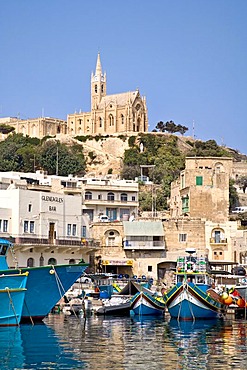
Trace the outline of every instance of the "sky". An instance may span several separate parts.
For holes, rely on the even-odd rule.
[[[98,51],[100,52],[102,68],[107,75],[107,94],[120,93],[139,89],[141,95],[146,97],[148,111],[149,131],[153,130],[159,121],[173,121],[189,128],[186,134],[204,141],[214,139],[220,145],[225,145],[247,155],[247,136],[246,132],[247,118],[247,0],[41,0],[0,0],[0,117],[38,118],[42,116],[66,119],[68,114],[81,111],[90,112],[90,86],[91,73],[95,70]]]

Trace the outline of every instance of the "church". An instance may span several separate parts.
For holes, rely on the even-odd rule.
[[[139,90],[116,94],[111,95],[107,95],[106,73],[103,74],[101,65],[100,54],[98,54],[95,73],[92,73],[91,78],[91,111],[79,113],[69,114],[67,117],[67,135],[72,136],[89,135],[122,134],[126,133],[133,134],[140,132],[148,132],[148,121],[146,99],[140,95]]]
[[[140,95],[139,90],[110,95],[106,95],[106,73],[102,73],[100,54],[98,54],[95,73],[91,74],[91,111],[87,112],[68,114],[67,121],[61,119],[46,117],[33,118],[24,120],[16,117],[8,117],[0,118],[0,124],[2,124],[14,127],[16,133],[21,133],[25,136],[36,137],[40,139],[46,136],[68,135],[72,137],[77,136],[96,135],[131,134],[136,134],[140,132],[148,132],[148,119],[147,114],[146,99]],[[3,141],[6,135],[2,135]]]

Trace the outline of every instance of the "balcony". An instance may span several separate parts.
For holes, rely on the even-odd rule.
[[[96,199],[83,199],[83,203],[87,206],[94,205],[106,205],[104,206],[112,205],[116,207],[138,207],[139,203],[139,200],[131,201],[111,200],[99,199],[94,198]]]
[[[228,244],[227,242],[227,238],[223,239],[220,239],[210,238],[210,245],[215,245],[213,246],[219,245],[223,246]]]

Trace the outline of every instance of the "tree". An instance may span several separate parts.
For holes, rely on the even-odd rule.
[[[85,172],[85,167],[86,165],[84,156],[81,149],[81,153],[78,153],[77,149],[72,147],[68,147],[64,144],[62,144],[58,141],[48,141],[42,145],[39,152],[40,166],[50,174],[56,174],[58,169],[58,175],[63,176],[67,176],[70,174],[76,175],[74,174],[83,175]]]
[[[242,176],[238,178],[236,182],[236,184],[238,184],[243,191],[245,193],[247,186],[247,176]]]
[[[154,132],[158,132],[157,131],[161,132],[165,132],[166,131],[173,134],[177,132],[181,133],[183,135],[189,129],[185,126],[180,125],[182,124],[177,125],[171,120],[172,121],[167,121],[165,124],[163,121],[159,121],[155,127],[156,128],[152,131]]]
[[[229,184],[229,203],[230,209],[233,209],[236,205],[237,203],[238,205],[238,196],[237,191],[234,185],[234,183],[235,183],[233,179],[230,179]]]

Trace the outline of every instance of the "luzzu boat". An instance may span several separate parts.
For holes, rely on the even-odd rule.
[[[149,292],[145,289],[145,291],[141,290],[134,295],[130,300],[130,307],[134,314],[137,315],[149,315],[160,316],[164,314],[165,310],[165,303],[162,297],[158,297],[153,294]]]
[[[28,273],[21,274],[15,274],[1,275],[0,278],[0,326],[18,326],[20,322],[21,318],[25,295],[27,290],[26,288]]]
[[[196,253],[195,249],[187,249],[186,251],[190,255],[183,257],[178,257],[175,275],[175,284],[169,291],[164,294],[164,299],[171,317],[180,320],[211,319],[219,318],[224,315],[226,306],[222,302],[221,298],[212,287],[213,279],[210,274],[208,262],[205,257],[198,257],[193,255]]]
[[[47,316],[52,309],[68,290],[82,274],[89,265],[85,263],[75,264],[51,265],[36,267],[9,269],[7,263],[6,258],[8,250],[12,245],[8,240],[0,239],[0,275],[25,273],[26,271],[29,274],[26,287],[27,291],[25,295],[24,303],[22,313],[22,321],[31,321],[31,322],[43,320],[45,316]]]

